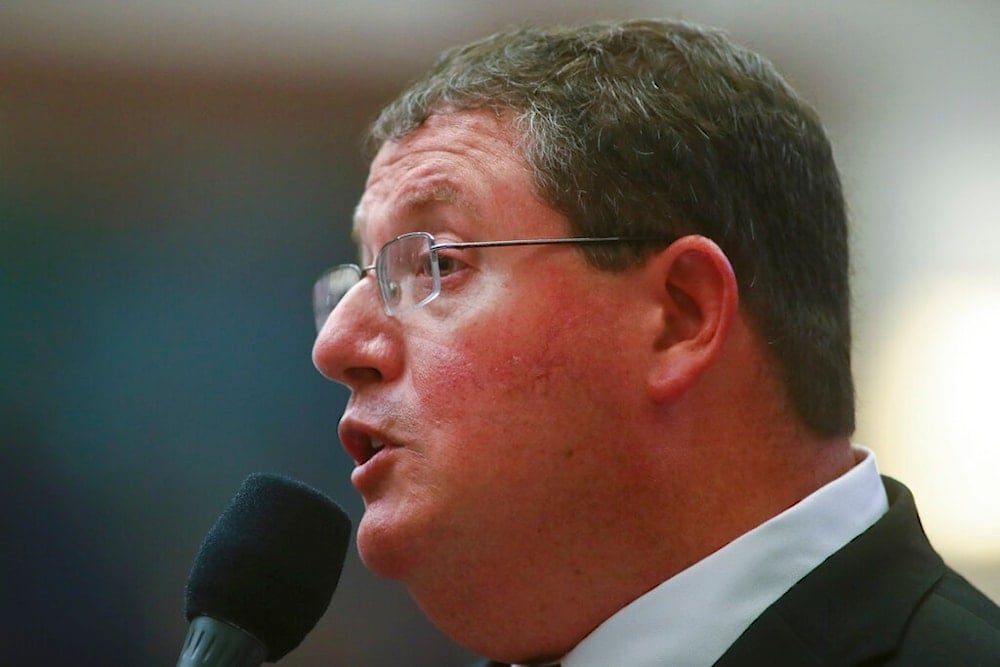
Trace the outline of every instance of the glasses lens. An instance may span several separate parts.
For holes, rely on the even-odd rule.
[[[355,265],[348,264],[335,267],[323,273],[316,282],[313,289],[313,307],[317,331],[320,331],[331,313],[350,288],[359,282],[362,276],[360,268]]]
[[[376,267],[379,286],[386,312],[391,315],[398,315],[422,306],[439,294],[440,281],[436,255],[432,250],[433,238],[427,233],[417,232],[400,236],[386,244],[382,249]]]

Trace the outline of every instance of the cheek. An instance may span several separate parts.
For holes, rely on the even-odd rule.
[[[421,341],[420,361],[410,366],[413,385],[422,398],[437,404],[435,408],[440,411],[442,401],[451,407],[445,413],[469,416],[489,413],[496,402],[528,404],[550,393],[554,382],[574,372],[572,356],[558,331],[544,323],[519,320],[514,326],[508,321],[492,319],[488,321],[479,320],[442,337]]]
[[[445,323],[438,332],[425,328],[407,339],[407,404],[413,406],[420,447],[405,467],[405,482],[393,488],[404,491],[407,500],[386,516],[386,526],[410,525],[405,541],[408,553],[415,557],[425,549],[437,553],[441,562],[454,565],[446,556],[465,558],[481,557],[484,551],[501,553],[512,544],[521,544],[551,530],[551,523],[582,512],[594,515],[607,502],[607,487],[616,481],[611,473],[621,435],[620,388],[612,370],[614,343],[595,339],[583,313],[563,312],[558,317],[516,318],[494,312],[495,317]],[[458,544],[463,546],[445,554],[439,550]]]
[[[531,317],[521,313],[478,318],[446,331],[432,333],[411,342],[409,372],[415,398],[425,418],[454,437],[460,433],[466,448],[479,449],[479,443],[516,440],[549,446],[571,440],[573,435],[614,408],[617,376],[612,364],[619,341],[608,339],[608,328],[594,328],[594,311],[565,309],[556,314],[546,313]]]

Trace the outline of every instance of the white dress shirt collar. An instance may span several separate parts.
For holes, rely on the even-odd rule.
[[[877,521],[889,508],[873,452],[858,446],[855,451],[862,460],[849,471],[794,505],[638,598],[605,621],[559,662],[564,667],[606,667],[613,664],[629,667],[705,667],[715,663],[757,617],[805,575]]]

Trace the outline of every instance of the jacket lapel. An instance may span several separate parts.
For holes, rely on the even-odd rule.
[[[945,573],[945,565],[927,541],[919,521],[912,496],[906,488],[894,480],[883,477],[890,504],[889,511],[875,524],[804,578],[758,618],[716,664],[720,667],[756,664],[798,666],[826,664],[855,664],[892,651],[897,645],[909,619],[920,600]]]
[[[896,647],[916,606],[945,573],[947,567],[929,543],[920,524],[912,495],[901,483],[883,476],[890,509],[878,522],[828,559],[794,586],[756,620],[716,663],[716,667],[742,667],[765,664],[771,667],[807,667],[811,665],[846,665],[857,664],[892,652]],[[505,667],[501,663],[481,662],[479,667]]]

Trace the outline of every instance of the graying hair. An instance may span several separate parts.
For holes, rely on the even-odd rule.
[[[741,306],[758,330],[781,368],[789,400],[805,424],[821,435],[849,434],[854,429],[854,399],[850,365],[850,327],[846,212],[832,151],[818,117],[764,58],[731,42],[722,32],[681,22],[631,21],[575,27],[525,28],[497,34],[445,52],[429,72],[384,109],[368,133],[369,152],[416,129],[432,114],[491,109],[521,134],[523,156],[532,170],[537,195],[566,216],[574,234],[585,236],[652,236],[672,238],[697,232],[715,240],[731,260],[740,286]],[[584,249],[590,261],[599,268],[616,271],[642,260],[656,248],[627,244]]]

